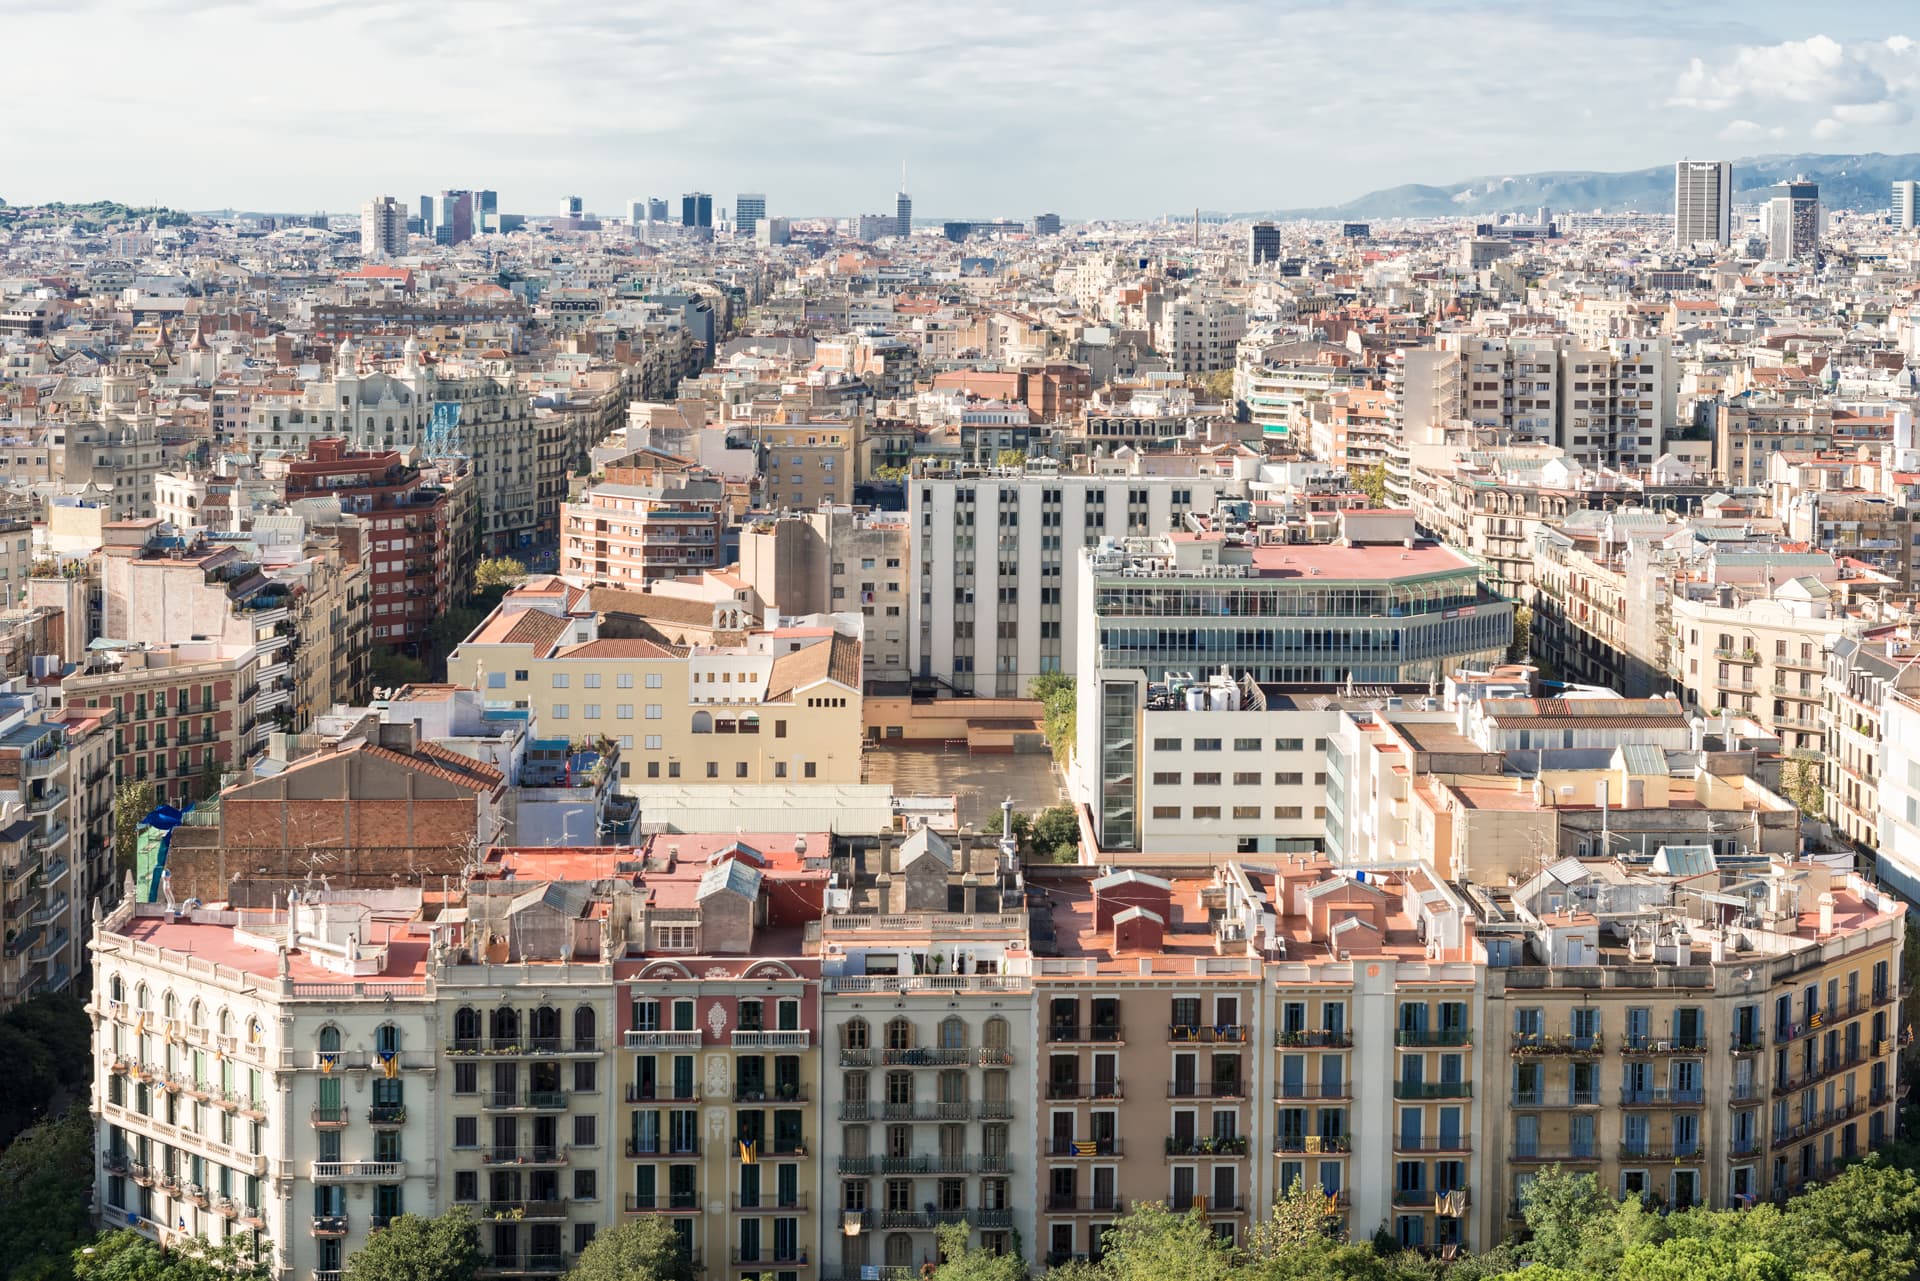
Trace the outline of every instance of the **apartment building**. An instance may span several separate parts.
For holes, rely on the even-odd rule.
[[[1825,656],[1826,672],[1822,683],[1826,731],[1822,779],[1827,818],[1843,838],[1869,851],[1880,841],[1881,806],[1879,792],[1886,747],[1886,711],[1891,695],[1920,693],[1920,673],[1910,661],[1919,653],[1910,637],[1892,628],[1858,637],[1843,636],[1833,641]]]
[[[256,644],[198,641],[165,645],[122,644],[94,652],[84,666],[62,679],[62,695],[66,709],[113,713],[113,785],[152,780],[157,803],[181,806],[210,793],[225,772],[238,769],[258,756],[276,723],[261,707],[262,673],[269,665]]]
[[[1893,1132],[1900,960],[1906,907],[1862,878],[1783,858],[1758,866],[1717,866],[1709,851],[1676,846],[1642,872],[1610,860],[1558,862],[1511,890],[1486,888],[1498,911],[1478,927],[1492,965],[1485,971],[1489,1069],[1508,1078],[1486,1094],[1488,1175],[1510,1225],[1518,1220],[1527,1185],[1548,1165],[1593,1174],[1609,1194],[1642,1197],[1657,1208],[1732,1207],[1788,1196],[1887,1139]]]
[[[68,706],[46,713],[47,721],[64,727],[69,758],[67,785],[72,793],[69,818],[76,879],[73,889],[76,904],[89,904],[97,900],[108,905],[117,902],[121,889],[114,865],[113,838],[114,775],[114,740],[112,731],[118,715],[110,708],[90,709]]]
[[[646,783],[786,784],[859,782],[862,731],[860,642],[825,625],[748,631],[740,638],[686,646],[600,636],[601,621],[583,590],[541,578],[517,589],[449,657],[450,680],[483,690],[491,703],[523,708],[550,732],[606,734],[621,745],[623,792],[642,791]],[[714,605],[735,629],[745,629],[749,619],[739,604]]]
[[[760,454],[764,504],[770,508],[803,511],[815,510],[823,504],[844,505],[851,500],[854,475],[854,442],[857,431],[851,423],[810,422],[802,424],[757,424],[754,431]]]
[[[1190,297],[1167,302],[1161,308],[1154,330],[1154,346],[1168,361],[1171,368],[1183,373],[1207,373],[1234,367],[1237,344],[1245,334],[1246,314],[1239,305],[1220,299]]]
[[[1777,735],[1789,751],[1821,752],[1826,738],[1824,677],[1831,645],[1859,625],[1838,612],[1824,579],[1835,579],[1837,569],[1825,554],[1735,551],[1715,556],[1715,576],[1706,583],[1680,583],[1672,599],[1672,653],[1669,677],[1692,705],[1710,714],[1750,715]]]
[[[1656,622],[1641,605],[1636,583],[1629,572],[1630,544],[1658,540],[1678,530],[1668,513],[1641,509],[1618,509],[1610,511],[1573,511],[1557,523],[1542,525],[1534,534],[1532,574],[1533,600],[1532,645],[1535,653],[1552,656],[1555,674],[1567,683],[1597,685],[1636,699],[1667,688],[1665,638],[1672,628],[1664,616]]]
[[[571,579],[610,586],[639,587],[655,579],[678,577],[722,567],[722,534],[726,524],[726,487],[720,478],[682,461],[642,452],[605,467],[605,479],[561,507],[560,570]]]
[[[1024,696],[1034,675],[1076,671],[1082,610],[1076,562],[1081,550],[1111,537],[1145,537],[1182,529],[1189,513],[1210,513],[1234,483],[1220,478],[1066,474],[1037,470],[963,469],[952,474],[920,476],[908,483],[909,565],[917,568],[918,599],[909,599],[907,659],[915,680],[967,693],[1005,697]]]
[[[841,863],[844,905],[833,903],[807,931],[808,951],[820,954],[823,1036],[841,1071],[826,1074],[821,1094],[821,1170],[838,1174],[838,1222],[822,1243],[824,1272],[851,1277],[868,1268],[911,1269],[937,1258],[939,1227],[964,1222],[974,1231],[973,1244],[1005,1252],[1035,1240],[1034,1150],[1013,1136],[1033,1133],[1037,1118],[1031,1045],[1032,995],[1024,892],[1011,856],[922,828],[903,840],[855,850]]]
[[[1771,455],[1782,452],[1811,456],[1829,450],[1839,441],[1852,442],[1847,433],[1836,425],[1833,409],[1814,405],[1762,404],[1749,396],[1716,405],[1713,448],[1715,475],[1735,486],[1764,486],[1769,479]]]
[[[1621,338],[1587,349],[1569,344],[1558,353],[1558,443],[1572,459],[1589,468],[1610,468],[1631,472],[1645,472],[1660,458],[1675,427],[1675,395],[1678,385],[1669,338]]]
[[[79,954],[84,883],[92,851],[74,831],[73,760],[63,724],[41,717],[31,696],[8,695],[0,699],[0,883],[4,888],[0,895],[0,1009],[40,992],[63,991],[70,985],[82,959]]]
[[[343,437],[323,437],[312,441],[306,457],[286,464],[285,497],[290,504],[315,497],[336,500],[341,513],[363,521],[365,532],[357,545],[364,568],[372,642],[391,648],[419,649],[434,621],[446,613],[471,581],[474,548],[471,536],[476,480],[470,475],[429,474],[407,463],[399,450],[363,451],[349,449]]]

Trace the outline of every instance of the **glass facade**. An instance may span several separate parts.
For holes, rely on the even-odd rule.
[[[1101,745],[1100,774],[1101,834],[1104,848],[1126,850],[1138,847],[1137,805],[1138,801],[1136,719],[1139,696],[1138,686],[1131,681],[1106,681],[1100,686]]]

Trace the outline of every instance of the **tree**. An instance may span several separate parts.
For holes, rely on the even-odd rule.
[[[1340,1231],[1341,1217],[1336,1201],[1317,1186],[1309,1189],[1297,1174],[1290,1186],[1274,1200],[1271,1216],[1249,1229],[1248,1248],[1256,1258],[1269,1259],[1277,1257],[1304,1244],[1333,1237]]]
[[[679,1239],[665,1218],[643,1217],[619,1225],[597,1236],[579,1256],[567,1281],[692,1281],[693,1269],[681,1249]]]
[[[1530,661],[1532,627],[1534,618],[1532,609],[1524,604],[1515,608],[1513,623],[1513,632],[1507,653],[1507,661],[1511,663],[1525,663]]]
[[[1003,1254],[969,1245],[971,1227],[964,1223],[941,1226],[937,1232],[941,1262],[933,1274],[934,1281],[1024,1281],[1026,1274],[1025,1262],[1016,1254]]]
[[[1230,367],[1209,373],[1201,380],[1203,388],[1215,402],[1225,403],[1234,401],[1234,370]]]
[[[500,556],[483,558],[476,565],[474,575],[475,591],[485,591],[489,589],[512,589],[527,580],[529,571],[524,563],[511,557]]]
[[[1797,758],[1789,762],[1782,779],[1782,794],[1796,806],[1804,817],[1824,818],[1825,799],[1819,762]]]
[[[1728,1238],[1682,1238],[1637,1247],[1627,1253],[1613,1275],[1619,1281],[1791,1281],[1797,1274],[1788,1262],[1767,1250],[1753,1248]]]
[[[1837,1281],[1866,1281],[1870,1278],[1909,1277],[1920,1267],[1920,1181],[1912,1171],[1890,1167],[1875,1156],[1845,1169],[1834,1178],[1797,1196],[1785,1207],[1779,1249],[1799,1252],[1795,1261],[1807,1272],[1824,1272]]]
[[[1102,1261],[1112,1281],[1229,1281],[1235,1274],[1233,1249],[1216,1235],[1205,1216],[1197,1212],[1176,1213],[1160,1202],[1143,1203],[1116,1221],[1104,1239]]]
[[[1522,1195],[1522,1212],[1532,1239],[1532,1261],[1551,1267],[1573,1268],[1581,1255],[1587,1232],[1607,1228],[1619,1207],[1617,1202],[1599,1186],[1595,1175],[1566,1172],[1556,1165],[1539,1174]]]
[[[1024,467],[1028,457],[1024,450],[1015,448],[1009,448],[998,451],[995,465],[1005,469],[1019,469]]]
[[[375,650],[370,664],[372,682],[375,687],[390,689],[426,680],[428,675],[427,666],[423,661],[408,656],[397,649],[389,647],[380,647]]]
[[[1026,814],[1015,809],[1011,814],[1012,834],[1016,841],[1023,846],[1029,844],[1032,828],[1032,819]],[[1003,833],[1004,815],[1001,809],[996,808],[989,816],[983,826],[983,830],[987,835],[998,836]]]
[[[1386,487],[1387,483],[1387,473],[1385,464],[1381,463],[1362,470],[1356,475],[1349,471],[1350,480],[1356,489],[1367,496],[1370,506],[1377,508],[1386,508],[1388,504]]]
[[[84,1104],[72,1106],[60,1118],[43,1121],[20,1134],[0,1155],[0,1259],[6,1260],[0,1271],[15,1281],[58,1281],[72,1275],[72,1253],[95,1236],[88,1210],[94,1170],[93,1126]],[[14,1077],[13,1061],[9,1059],[9,1076]]]
[[[29,1123],[61,1105],[64,1095],[85,1090],[91,1072],[91,1025],[79,998],[71,993],[40,993],[0,1015],[0,1061],[7,1065],[7,1089],[0,1092],[0,1145],[12,1141]]]
[[[76,1250],[72,1256],[72,1276],[78,1281],[266,1281],[272,1274],[265,1257],[254,1253],[244,1237],[232,1237],[216,1246],[200,1236],[163,1247],[131,1229],[101,1234],[92,1244]]]
[[[1055,862],[1071,862],[1077,859],[1080,831],[1078,813],[1073,806],[1061,805],[1047,808],[1033,817],[1030,834],[1033,849],[1044,859]]]
[[[369,1236],[366,1244],[346,1261],[345,1281],[475,1281],[482,1257],[477,1228],[471,1218],[457,1207],[431,1219],[406,1213],[397,1217],[387,1227]]]
[[[1076,726],[1077,686],[1073,678],[1060,673],[1043,673],[1030,680],[1029,694],[1043,705],[1043,732],[1056,762],[1064,767],[1071,757]]]
[[[116,794],[114,813],[114,845],[116,877],[135,869],[137,855],[139,823],[155,808],[157,794],[153,782],[141,780],[129,780],[121,784]]]

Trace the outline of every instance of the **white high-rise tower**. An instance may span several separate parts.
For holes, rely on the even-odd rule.
[[[1682,161],[1675,166],[1675,246],[1682,248],[1709,242],[1724,248],[1731,242],[1732,167],[1730,162],[1704,162]]]

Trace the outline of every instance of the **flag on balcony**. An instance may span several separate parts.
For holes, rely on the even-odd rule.
[[[323,1053],[318,1056],[320,1069],[324,1075],[329,1074],[333,1071],[338,1055],[331,1053]]]
[[[740,1140],[738,1144],[740,1152],[740,1157],[742,1165],[752,1165],[757,1164],[757,1140],[752,1141]]]
[[[843,1220],[843,1229],[844,1235],[851,1237],[860,1235],[863,1227],[863,1215],[859,1213],[848,1213]]]
[[[146,1031],[147,1021],[147,1014],[143,1011],[137,1017],[134,1030],[136,1036],[144,1036]]]
[[[1098,1155],[1098,1142],[1094,1140],[1078,1140],[1073,1143],[1074,1153],[1077,1157],[1092,1157]]]
[[[379,1055],[383,1076],[388,1079],[396,1079],[399,1075],[399,1066],[397,1054],[389,1052]]]
[[[1304,1151],[1311,1154],[1321,1152],[1321,1138],[1318,1136],[1305,1136],[1303,1145]]]
[[[1192,1199],[1192,1212],[1200,1217],[1203,1223],[1208,1220],[1207,1201],[1205,1194],[1195,1194]]]

